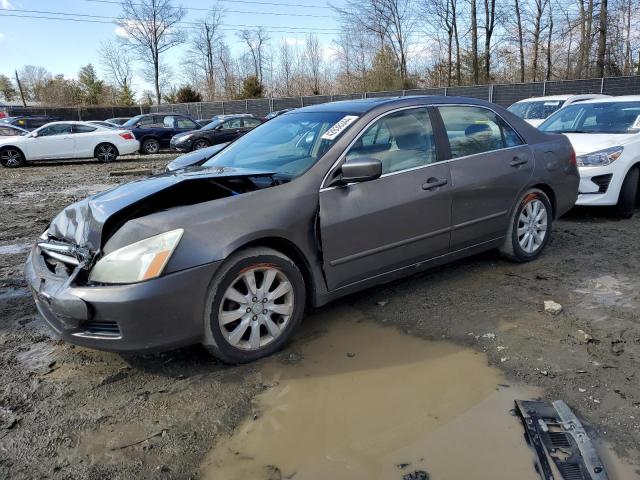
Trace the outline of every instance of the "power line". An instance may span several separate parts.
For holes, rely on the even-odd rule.
[[[295,3],[273,2],[263,2],[244,0],[217,0],[222,3],[223,3],[259,5],[274,6],[299,7],[317,9],[323,9],[332,10],[332,7],[320,5],[312,5]],[[97,3],[117,4],[121,5],[122,1],[112,0],[79,0],[81,1]],[[197,11],[210,11],[210,9],[198,7],[181,7],[186,10]]]
[[[64,17],[53,17],[41,15],[18,15],[14,14],[0,13],[0,18],[5,17],[50,20],[64,21],[82,23],[112,24],[110,25],[118,24],[113,21],[105,20],[96,20],[84,18],[83,19]],[[319,35],[333,35],[333,32],[326,32],[322,31],[318,32],[314,30],[301,30],[295,31],[283,29],[278,29],[278,27],[274,27],[272,28],[264,28],[264,32],[273,33],[300,34],[307,33],[315,33]],[[242,29],[221,27],[221,30],[226,31],[236,32]],[[196,27],[192,26],[183,28],[187,29],[193,29]]]
[[[246,11],[233,10],[225,9],[225,12],[231,13],[248,14],[268,15],[279,16],[292,16],[318,18],[334,18],[333,16],[327,15],[303,14],[286,13],[268,12]],[[120,5],[123,3],[115,0],[81,0],[86,2],[103,3]],[[307,5],[297,4],[268,4],[264,3],[264,5],[293,6],[307,8],[313,8]],[[191,7],[182,7],[186,10],[201,11],[211,11],[211,9]],[[235,1],[231,3],[243,3]],[[255,4],[259,2],[251,2]],[[141,4],[134,4],[135,5],[143,5]]]
[[[67,12],[34,10],[16,9],[9,9],[0,7],[0,11],[7,11],[21,13],[44,15],[59,15],[65,17],[82,17],[102,19],[106,19],[112,22],[116,22],[120,20],[119,18],[100,15]],[[330,28],[319,28],[309,29],[308,27],[278,26],[274,26],[271,28],[281,28],[289,30],[293,30],[318,31],[316,30],[326,31],[334,33],[339,33],[339,30]],[[259,25],[235,24],[229,24],[225,23],[220,25],[223,27],[227,26],[234,27],[252,27],[259,28],[265,26]],[[200,22],[181,21],[176,24],[199,26]]]

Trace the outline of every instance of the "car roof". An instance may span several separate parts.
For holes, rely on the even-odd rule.
[[[416,95],[413,96],[381,97],[339,101],[314,105],[306,107],[298,108],[288,113],[293,114],[311,112],[328,112],[351,113],[360,115],[380,107],[386,107],[391,108],[395,105],[401,106],[441,104],[461,104],[487,106],[494,106],[485,100],[468,97],[425,95]]]
[[[579,103],[613,103],[632,102],[632,101],[636,102],[640,102],[640,95],[627,95],[623,96],[607,97],[591,99]]]
[[[611,98],[607,96],[600,94],[565,94],[561,95],[552,95],[546,96],[532,97],[520,100],[514,103],[522,103],[538,101],[567,101],[571,99],[576,100],[582,98],[600,98],[598,97],[607,98]]]

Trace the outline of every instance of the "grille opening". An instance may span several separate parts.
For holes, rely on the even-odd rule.
[[[607,190],[612,178],[612,174],[604,174],[606,175],[601,175],[592,177],[591,180],[594,183],[599,186],[599,193],[606,193]]]
[[[120,336],[121,334],[118,324],[114,321],[91,321],[83,324],[84,332],[86,334],[106,336],[114,337],[115,336]]]

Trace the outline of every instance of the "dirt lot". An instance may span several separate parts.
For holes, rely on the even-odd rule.
[[[147,168],[162,171],[169,156],[134,158],[109,165],[77,162],[0,170],[0,444],[0,478],[22,479],[33,478],[201,478],[201,467],[212,447],[256,411],[252,398],[271,387],[255,374],[262,364],[232,367],[215,362],[197,347],[155,355],[126,357],[80,348],[51,339],[25,289],[22,267],[27,249],[60,209],[77,199],[136,177],[109,177],[111,170]],[[545,398],[565,400],[593,429],[594,436],[611,444],[617,453],[640,470],[640,256],[637,252],[640,216],[624,221],[615,220],[604,211],[578,210],[557,222],[549,249],[539,261],[517,266],[489,253],[346,298],[313,314],[294,342],[274,359],[282,364],[305,362],[300,345],[305,337],[323,334],[322,318],[346,309],[373,324],[393,326],[405,334],[437,341],[444,340],[485,352],[489,363],[501,369],[511,383],[543,388]],[[557,317],[543,311],[543,300],[554,300],[564,306]]]

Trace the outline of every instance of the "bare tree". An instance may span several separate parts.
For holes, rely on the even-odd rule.
[[[491,77],[491,43],[496,24],[496,0],[484,0],[484,11],[485,15],[484,24],[484,76],[486,81],[490,83]]]
[[[103,42],[100,46],[99,53],[102,67],[109,79],[120,89],[125,89],[131,87],[134,69],[133,68],[133,59],[126,48],[123,48],[115,42],[110,40]]]
[[[552,53],[551,53],[553,33],[553,10],[551,7],[549,10],[549,29],[547,38],[546,57],[547,61],[546,70],[546,76],[545,78],[547,81],[551,79],[552,75]]]
[[[181,7],[174,6],[171,0],[123,0],[122,4],[123,14],[117,21],[126,39],[138,52],[140,60],[152,67],[154,85],[157,103],[161,103],[161,93],[160,82],[161,64],[160,60],[163,53],[185,41],[185,31],[178,27],[179,23],[185,16],[185,10]]]
[[[521,15],[521,9],[519,0],[515,0],[515,11],[517,24],[518,38],[519,59],[520,63],[520,82],[524,83],[525,79],[525,65],[524,42],[523,25]]]
[[[224,15],[224,10],[216,3],[210,10],[207,16],[198,20],[190,40],[189,61],[193,61],[197,70],[202,70],[204,81],[207,99],[212,101],[215,97],[216,89],[216,82],[217,50],[222,41],[222,36],[221,27]]]
[[[305,48],[306,46],[304,57],[309,70],[312,84],[312,90],[314,95],[320,95],[320,80],[323,57],[323,49],[316,34],[311,33],[306,36]]]
[[[478,37],[477,14],[477,5],[476,0],[470,0],[471,9],[470,13],[471,25],[471,46],[472,66],[473,84],[479,84],[479,70],[478,47]]]
[[[292,96],[292,82],[294,62],[294,54],[291,46],[286,39],[282,39],[280,46],[279,54],[280,72],[280,82],[283,86],[283,94],[287,96]]]
[[[601,77],[605,77],[605,57],[607,46],[607,25],[608,9],[607,11],[608,0],[600,0],[599,24],[598,35],[598,45],[596,61],[596,76]]]
[[[266,53],[266,44],[270,39],[266,31],[262,26],[255,30],[242,30],[238,35],[247,46],[253,61],[255,76],[262,84],[263,78],[263,71]]]

